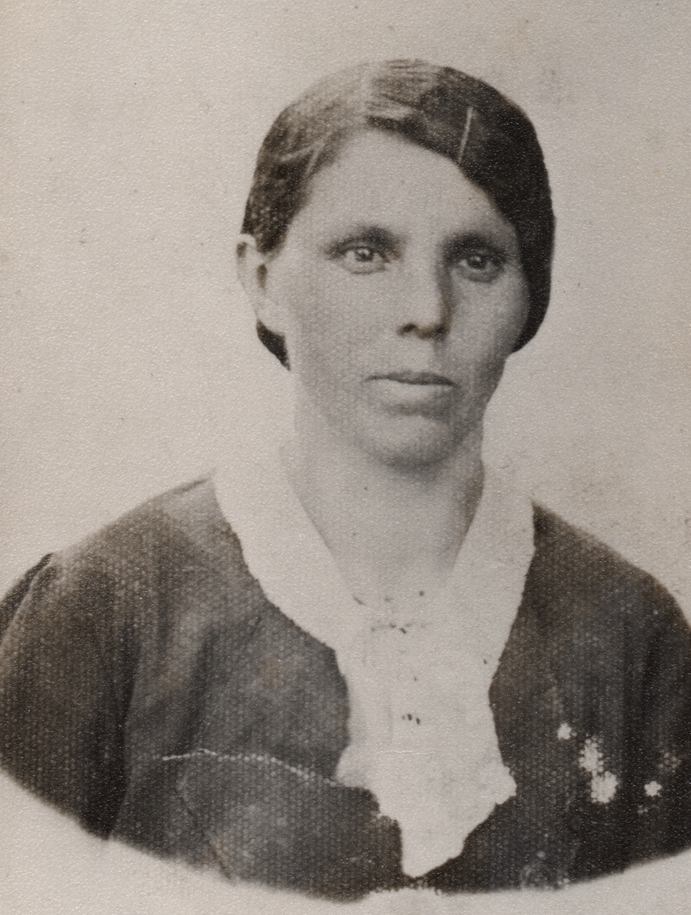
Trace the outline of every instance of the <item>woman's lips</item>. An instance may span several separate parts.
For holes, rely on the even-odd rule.
[[[389,381],[410,385],[440,386],[454,386],[452,381],[445,377],[435,373],[431,372],[400,371],[400,372],[387,373],[386,375],[378,375],[372,376],[372,380]]]
[[[425,371],[421,372],[404,370],[370,377],[371,388],[379,405],[398,414],[420,414],[432,416],[445,415],[455,399],[456,385],[448,378],[433,372]]]

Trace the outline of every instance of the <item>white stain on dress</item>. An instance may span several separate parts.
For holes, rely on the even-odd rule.
[[[563,722],[560,726],[557,732],[557,736],[559,740],[564,741],[570,740],[574,733],[573,729],[572,729],[568,723]]]
[[[653,780],[644,786],[644,791],[648,797],[656,797],[662,792],[662,786],[658,781]]]
[[[681,759],[668,749],[664,754],[661,766],[659,768],[660,774],[667,774],[675,772],[677,768],[681,765]]]
[[[590,794],[593,803],[608,804],[613,800],[619,784],[619,780],[614,773],[605,770],[604,757],[599,743],[596,738],[588,738],[585,743],[579,759],[579,764],[582,769],[590,774],[591,778]]]

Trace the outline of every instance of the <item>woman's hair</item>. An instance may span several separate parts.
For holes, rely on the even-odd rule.
[[[498,210],[515,229],[519,241],[522,266],[530,292],[530,310],[516,349],[520,348],[534,336],[542,321],[548,305],[555,223],[546,168],[534,128],[525,114],[490,85],[456,70],[415,60],[397,60],[369,63],[342,70],[322,80],[284,110],[275,121],[261,146],[241,230],[253,236],[260,253],[278,251],[294,216],[306,202],[309,180],[319,169],[335,160],[339,151],[354,134],[373,129],[400,135],[455,162],[463,174],[489,196]],[[259,323],[257,329],[260,340],[286,366],[288,362],[284,340]]]

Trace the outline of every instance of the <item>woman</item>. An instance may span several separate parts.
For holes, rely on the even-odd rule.
[[[241,879],[342,899],[410,885],[449,891],[561,885],[691,845],[691,635],[678,607],[654,580],[529,500],[481,463],[482,419],[508,357],[534,336],[547,309],[554,226],[547,175],[534,131],[526,116],[491,87],[455,71],[409,60],[357,66],[325,80],[283,112],[262,144],[238,249],[240,275],[256,313],[260,339],[289,369],[295,385],[295,434],[260,454],[237,457],[215,475],[155,499],[73,549],[42,560],[4,601],[0,655],[0,748],[5,769],[93,831]]]

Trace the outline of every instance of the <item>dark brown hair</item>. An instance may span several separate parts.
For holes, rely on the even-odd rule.
[[[306,201],[309,180],[320,168],[332,161],[349,138],[359,132],[373,129],[395,133],[454,161],[465,176],[489,195],[498,210],[514,227],[519,241],[522,265],[530,291],[530,309],[517,349],[534,337],[544,317],[549,299],[555,223],[546,168],[534,128],[525,114],[490,85],[455,70],[412,59],[369,63],[342,70],[322,80],[284,110],[275,121],[261,147],[246,208],[242,230],[253,236],[261,253],[278,250],[295,215]],[[284,340],[259,323],[257,327],[259,338],[284,365],[288,363]]]

